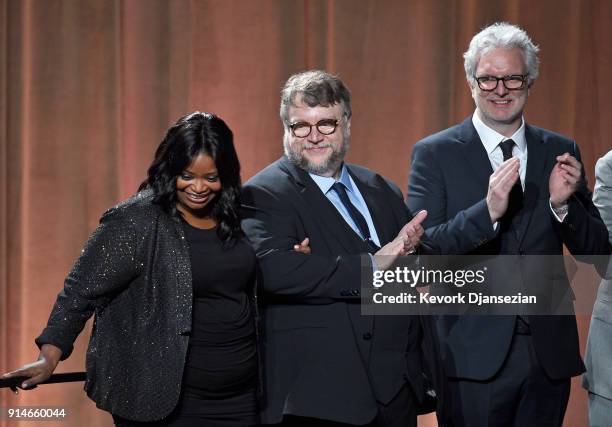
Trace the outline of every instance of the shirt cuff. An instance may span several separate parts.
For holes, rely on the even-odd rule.
[[[370,257],[372,265],[372,270],[373,274],[377,271],[379,270],[378,266],[376,262],[373,254],[369,253],[368,254]]]
[[[558,222],[563,222],[563,221],[567,215],[569,208],[569,207],[568,203],[566,203],[560,207],[558,208],[553,208],[550,199],[549,200],[549,205],[554,217],[556,218]]]

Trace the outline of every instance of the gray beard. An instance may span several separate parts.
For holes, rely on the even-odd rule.
[[[302,155],[302,150],[294,150],[291,148],[287,138],[284,138],[283,144],[285,154],[292,163],[312,174],[322,176],[329,174],[335,174],[339,169],[349,148],[349,138],[345,135],[344,139],[339,151],[334,150],[326,161],[320,164],[314,164],[308,161],[306,157]]]

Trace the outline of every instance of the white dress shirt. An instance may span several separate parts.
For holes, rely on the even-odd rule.
[[[521,125],[513,135],[509,138],[501,134],[484,124],[476,112],[472,115],[472,121],[489,158],[493,171],[497,170],[503,162],[503,153],[499,144],[505,140],[512,139],[515,143],[512,150],[513,157],[517,157],[520,161],[519,172],[522,187],[524,192],[525,186],[526,167],[528,155],[527,144],[525,136],[525,123],[523,118],[521,118]]]
[[[512,152],[513,157],[518,157],[520,162],[519,167],[519,174],[523,192],[525,189],[525,182],[528,154],[527,144],[525,136],[525,125],[524,118],[521,116],[521,125],[510,138],[504,136],[486,125],[475,111],[472,117],[473,124],[488,155],[493,171],[495,171],[503,162],[503,153],[499,144],[505,140],[512,139],[515,143]],[[567,213],[563,214],[561,217],[557,215],[549,201],[549,205],[554,217],[560,222],[562,222]],[[497,230],[497,222],[492,226]]]
[[[341,173],[338,181],[344,184],[350,201],[363,216],[369,229],[371,239],[376,245],[380,247],[380,241],[369,210],[366,203],[344,164],[341,167]],[[331,190],[332,185],[337,181],[332,177],[326,177],[308,173],[323,193],[331,202],[347,223],[355,232],[355,233],[363,238],[358,227],[354,222],[350,214],[335,191]]]

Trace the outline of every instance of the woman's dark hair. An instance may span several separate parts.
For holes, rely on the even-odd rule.
[[[195,112],[181,118],[171,127],[155,152],[154,160],[148,170],[148,178],[139,186],[139,191],[148,188],[152,189],[154,194],[153,202],[158,204],[171,215],[179,215],[177,208],[176,182],[178,177],[192,162],[199,154],[209,155],[213,160],[217,169],[222,188],[212,207],[211,216],[217,223],[217,234],[225,244],[242,235],[239,216],[240,204],[240,165],[234,146],[232,132],[223,120],[211,113]]]

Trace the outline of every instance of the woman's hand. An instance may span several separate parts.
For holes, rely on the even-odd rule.
[[[2,378],[27,377],[27,379],[20,384],[18,388],[27,389],[31,389],[36,387],[36,385],[46,380],[51,376],[60,360],[62,352],[58,347],[50,344],[46,344],[41,347],[41,349],[38,360],[32,363],[23,366],[11,372],[2,375]],[[16,388],[11,389],[16,393],[18,392]]]
[[[297,252],[299,252],[305,254],[310,254],[311,250],[309,246],[309,238],[306,238],[299,244],[294,245],[293,249]]]

